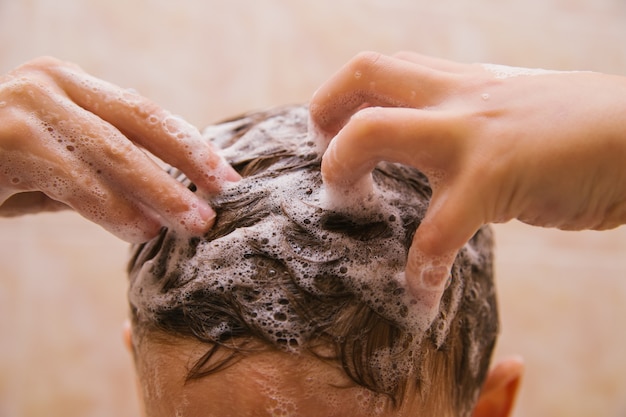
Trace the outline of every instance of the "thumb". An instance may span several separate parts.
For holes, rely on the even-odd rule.
[[[438,313],[441,298],[451,279],[452,266],[459,251],[464,245],[476,232],[482,224],[476,204],[475,197],[469,199],[461,193],[451,189],[444,192],[434,191],[433,196],[426,214],[415,234],[408,255],[405,274],[408,290],[418,302],[430,324],[435,319]]]

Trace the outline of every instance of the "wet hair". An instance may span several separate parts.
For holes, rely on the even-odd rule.
[[[454,410],[457,415],[470,415],[487,371],[499,328],[492,269],[492,235],[489,227],[482,227],[457,256],[435,320],[426,324],[419,316],[418,302],[405,291],[403,271],[412,237],[425,213],[432,192],[425,176],[413,168],[391,163],[380,163],[372,174],[374,190],[357,205],[332,205],[321,181],[319,145],[307,138],[308,110],[302,105],[245,115],[208,128],[205,133],[244,179],[227,187],[218,195],[207,197],[217,213],[216,225],[202,238],[181,237],[166,228],[154,240],[134,247],[129,267],[130,284],[129,300],[136,333],[191,339],[207,344],[206,353],[189,369],[188,380],[206,377],[235,362],[253,344],[294,354],[327,352],[319,359],[336,361],[353,382],[388,398],[393,408],[409,395],[420,395],[423,402]],[[194,186],[179,171],[172,173],[193,190]],[[223,360],[213,361],[218,350],[230,352]]]

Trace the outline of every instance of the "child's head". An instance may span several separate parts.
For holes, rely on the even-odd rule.
[[[426,210],[431,192],[425,177],[415,170],[394,164],[380,164],[374,172],[374,192],[357,204],[337,204],[324,193],[320,172],[320,158],[316,144],[307,143],[307,108],[297,107],[243,117],[210,128],[205,133],[244,178],[209,200],[218,213],[216,225],[202,239],[177,236],[166,229],[151,242],[136,247],[130,265],[130,297],[135,357],[146,410],[149,415],[221,416],[326,415],[348,416],[409,415],[470,416],[487,373],[497,333],[498,321],[492,273],[492,242],[490,229],[483,227],[459,253],[435,322],[423,320],[419,303],[404,290],[402,273],[410,241]]]

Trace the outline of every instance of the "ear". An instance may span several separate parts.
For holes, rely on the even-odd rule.
[[[127,318],[127,320],[125,320],[123,324],[122,335],[123,341],[125,346],[130,353],[133,353],[132,336],[132,327],[130,322]]]
[[[491,369],[482,388],[477,404],[471,417],[506,417],[510,415],[517,395],[524,369],[524,365],[522,359],[517,357],[502,360]]]

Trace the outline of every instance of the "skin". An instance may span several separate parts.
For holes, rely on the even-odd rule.
[[[193,341],[167,337],[163,339],[145,335],[138,340],[133,336],[131,325],[126,323],[124,329],[124,341],[128,350],[132,352],[137,372],[137,385],[143,407],[143,414],[148,417],[172,416],[189,417],[267,417],[279,415],[305,417],[309,416],[394,417],[429,415],[429,409],[425,409],[418,396],[409,396],[401,406],[395,410],[383,407],[384,399],[371,394],[368,390],[354,385],[336,363],[326,362],[309,355],[298,355],[281,352],[264,350],[248,355],[233,365],[213,375],[185,383],[185,378],[189,367],[207,349],[206,345]],[[504,358],[492,368],[485,382],[472,417],[510,417],[524,370],[523,362],[518,357]],[[436,415],[453,417],[451,412]]]
[[[367,395],[367,391],[352,384],[336,367],[325,364],[311,357],[295,356],[273,351],[252,354],[234,365],[214,375],[185,383],[188,366],[202,352],[203,346],[192,342],[177,340],[170,344],[148,342],[147,347],[139,349],[137,367],[140,391],[146,416],[153,417],[169,416],[200,417],[268,417],[276,415],[296,415],[304,417],[321,415],[338,417],[343,415],[366,414],[356,400]],[[333,386],[348,387],[342,389]],[[381,417],[386,414],[374,414]]]
[[[7,216],[71,208],[123,239],[132,242],[141,242],[153,237],[164,224],[185,234],[202,234],[212,225],[216,214],[203,200],[170,177],[147,152],[180,169],[195,183],[201,193],[218,192],[223,181],[236,181],[240,177],[202,138],[197,129],[138,94],[95,78],[74,65],[51,58],[45,57],[28,62],[0,78],[0,215]]]
[[[626,222],[626,78],[590,72],[551,72],[501,77],[481,64],[463,64],[404,52],[392,57],[366,51],[356,56],[327,81],[315,94],[310,105],[312,125],[322,143],[332,138],[324,155],[322,168],[323,180],[329,188],[346,188],[364,181],[378,161],[385,160],[411,165],[425,172],[433,187],[433,197],[426,216],[414,236],[406,268],[407,286],[417,296],[441,296],[453,260],[460,247],[484,224],[517,219],[532,225],[572,230],[614,228]]]

